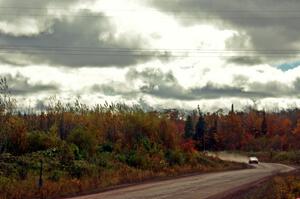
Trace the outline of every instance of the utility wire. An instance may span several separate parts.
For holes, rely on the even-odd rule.
[[[178,55],[171,54],[147,53],[109,53],[101,52],[95,53],[75,52],[54,51],[23,51],[23,52],[4,50],[0,50],[0,54],[18,54],[18,53],[26,55],[27,54],[35,55],[35,54],[56,55],[60,56],[61,55],[66,55],[87,56],[120,56],[120,57],[124,56],[129,57],[127,56],[138,57],[163,57],[167,58],[172,57],[182,57],[180,58],[187,57],[242,57],[257,57],[261,56],[268,57],[278,57],[278,55],[284,55],[287,57],[299,57],[300,53],[282,53],[262,54],[229,54],[223,55],[221,54],[219,55],[215,53],[213,54],[198,54],[188,55],[190,54],[184,55],[186,54]]]
[[[249,9],[209,9],[195,8],[191,8],[189,9],[185,8],[183,9],[165,9],[161,12],[180,12],[178,13],[187,12],[195,12],[199,13],[203,12],[207,13],[208,12],[242,12],[240,13],[249,12],[264,12],[262,13],[271,12],[276,12],[274,13],[281,12],[300,12],[300,9]],[[66,10],[71,11],[90,10],[88,9],[80,8],[74,9],[76,8],[50,7],[42,7],[22,6],[14,6],[16,7],[10,6],[0,6],[0,9],[5,10],[5,9],[14,10],[59,10],[66,11]],[[103,11],[107,11],[128,12],[159,12],[161,11],[157,9],[151,9],[147,8],[147,10],[135,9],[125,9],[105,8],[100,8],[102,12]]]
[[[0,6],[0,16],[29,16],[34,17],[57,16],[67,16],[87,18],[98,17],[106,17],[111,18],[120,16],[124,17],[124,15],[128,14],[133,15],[143,13],[156,13],[163,12],[171,14],[173,17],[187,19],[203,18],[204,19],[227,19],[225,18],[242,20],[249,19],[296,19],[300,18],[300,10],[268,10],[262,9],[256,10],[252,9],[232,10],[221,10],[217,9],[205,10],[197,9],[179,10],[167,10],[161,11],[154,9],[149,10],[127,9],[100,9],[99,13],[92,13],[92,11],[87,9],[75,9],[57,8],[27,7],[10,7]],[[223,17],[215,16],[210,16],[209,13],[214,14],[218,13],[231,14],[235,14],[230,16],[221,16]],[[108,14],[103,12],[107,11],[121,14]],[[253,14],[254,11],[256,16],[247,16],[247,14]],[[47,11],[58,11],[61,13],[52,13]],[[87,13],[83,14],[82,11],[90,11]],[[264,14],[259,16],[258,17],[258,13]],[[275,13],[276,15],[267,15]],[[236,14],[241,14],[238,16],[234,16]],[[280,13],[285,15],[278,15]],[[29,12],[23,12],[27,10]],[[36,12],[38,11],[44,11],[42,12]],[[71,13],[65,13],[69,11]],[[63,13],[60,12],[63,11]]]
[[[0,49],[6,50],[24,50],[28,49],[43,50],[59,50],[82,51],[103,51],[108,52],[106,51],[119,52],[149,52],[147,51],[154,52],[160,51],[167,52],[183,52],[190,53],[188,52],[205,53],[223,53],[246,52],[246,53],[250,52],[269,53],[269,52],[274,53],[293,53],[300,52],[300,49],[252,49],[232,48],[224,49],[202,48],[192,48],[194,49],[182,48],[178,49],[174,48],[131,48],[109,47],[102,47],[80,46],[55,46],[33,45],[12,45],[0,44]]]
[[[280,16],[276,15],[272,16],[209,16],[205,15],[191,16],[181,16],[173,15],[173,17],[181,19],[185,19],[210,20],[215,19],[222,20],[226,19],[247,20],[248,20],[268,19],[269,20],[273,19],[277,20],[280,19],[293,20],[291,19],[299,20],[300,18],[300,13],[299,16]],[[42,14],[22,13],[6,13],[0,12],[0,16],[12,16],[33,17],[47,17],[51,16],[56,17],[66,17],[87,18],[109,18],[126,17],[123,15],[116,15],[96,14],[89,14],[85,15],[71,14],[59,14],[61,13],[55,14],[50,13],[48,14]],[[261,21],[262,23],[266,21]],[[165,19],[160,19],[163,20]]]

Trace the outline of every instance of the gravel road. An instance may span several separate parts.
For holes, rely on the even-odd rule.
[[[205,174],[192,176],[157,182],[146,183],[113,190],[96,194],[76,197],[71,199],[199,199],[211,197],[218,195],[259,180],[274,174],[277,173],[288,172],[294,170],[294,168],[285,165],[272,163],[261,163],[253,169],[249,169],[243,170],[222,172]]]

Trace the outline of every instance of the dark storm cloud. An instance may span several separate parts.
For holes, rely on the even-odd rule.
[[[153,68],[146,68],[145,70],[139,71],[135,69],[130,69],[126,75],[126,78],[130,81],[138,79],[142,80],[145,82],[152,84],[156,84],[163,83],[172,85],[177,84],[177,80],[174,76],[172,72],[168,72],[164,73],[162,70]]]
[[[255,90],[255,89],[247,91],[243,87],[239,87],[227,85],[219,85],[208,82],[205,86],[199,87],[196,86],[188,89],[182,87],[178,82],[176,78],[171,72],[164,73],[160,70],[154,69],[147,69],[139,72],[134,69],[128,72],[127,76],[129,80],[142,80],[145,85],[140,88],[140,92],[153,96],[164,99],[189,100],[211,99],[215,98],[230,97],[239,97],[243,98],[254,97],[266,97],[273,96],[272,94],[265,92],[261,90]]]
[[[92,86],[90,90],[94,92],[98,92],[110,96],[122,96],[125,98],[134,99],[132,98],[140,97],[143,95],[149,95],[165,99],[171,99],[191,100],[194,96],[189,96],[183,88],[178,84],[177,80],[171,72],[165,73],[158,69],[150,68],[140,71],[135,70],[137,69],[130,69],[126,75],[126,82],[112,82],[105,84],[99,84]],[[135,88],[135,85],[137,81],[142,83],[141,87]]]
[[[270,96],[268,97],[285,97],[292,96],[295,94],[296,94],[294,89],[280,82],[274,81],[269,81],[271,82],[263,83],[257,82],[249,83],[248,87],[249,87],[250,90],[255,90],[255,91],[264,93],[268,95]]]
[[[238,30],[239,41],[231,42],[227,44],[227,49],[236,50],[237,54],[247,55],[254,55],[258,57],[265,58],[270,61],[284,58],[293,57],[294,50],[299,49],[300,14],[297,10],[300,6],[300,1],[296,0],[288,0],[284,1],[280,0],[247,0],[243,1],[237,0],[228,0],[224,1],[214,0],[196,0],[174,1],[149,0],[153,6],[157,7],[167,13],[173,14],[181,21],[187,25],[202,23],[210,23],[222,28],[233,28]],[[243,64],[248,62],[251,66],[255,60],[250,60],[238,58],[228,60],[239,64]],[[242,52],[241,49],[252,49],[256,52]]]
[[[9,35],[0,34],[0,44],[3,46],[26,46],[19,48],[13,48],[16,54],[20,53],[24,55],[34,64],[40,64],[45,63],[50,65],[59,66],[81,67],[84,66],[125,66],[135,64],[140,61],[150,59],[152,56],[135,56],[136,53],[128,52],[118,48],[138,48],[141,44],[141,38],[130,35],[118,38],[114,35],[114,28],[105,17],[99,17],[103,20],[95,20],[95,18],[79,18],[72,21],[60,20],[55,20],[55,21],[49,32],[44,32],[36,36],[29,37],[27,36],[21,36],[17,37]],[[14,58],[7,60],[7,56],[3,56],[2,60],[18,63],[19,60]],[[105,35],[105,38],[101,38],[101,34]]]
[[[108,84],[96,85],[92,87],[93,92],[98,92],[110,96],[122,96],[128,99],[133,99],[145,95],[149,95],[157,98],[166,99],[182,100],[189,101],[205,99],[213,99],[233,97],[238,98],[254,98],[259,99],[263,98],[290,97],[296,97],[300,90],[300,80],[295,81],[292,86],[289,86],[277,81],[271,81],[263,83],[255,81],[250,81],[248,77],[239,75],[234,77],[231,85],[225,84],[218,84],[211,82],[209,82],[203,86],[196,86],[189,88],[182,87],[172,72],[163,72],[158,69],[149,68],[139,71],[131,68],[127,74],[127,82],[112,82]],[[137,89],[133,88],[136,82],[142,82],[142,86]]]
[[[262,92],[250,91],[245,91],[245,89],[241,87],[230,86],[226,85],[218,85],[211,83],[207,83],[204,87],[196,88],[191,89],[192,93],[195,95],[201,96],[201,98],[208,99],[220,98],[225,97],[237,97],[242,98],[261,97],[267,97],[267,94]]]
[[[298,97],[300,97],[300,78],[297,78],[293,83],[294,88],[296,93],[297,93]]]
[[[23,96],[41,93],[46,92],[50,94],[51,93],[53,94],[58,92],[59,90],[58,85],[54,84],[50,84],[34,83],[34,84],[30,82],[28,77],[22,76],[21,74],[17,74],[14,76],[10,74],[0,74],[0,77],[6,78],[10,93],[13,95],[19,96]]]
[[[239,85],[247,90],[248,94],[252,92],[256,93],[256,95],[250,97],[254,97],[260,98],[265,97],[297,97],[299,96],[300,86],[300,79],[298,78],[292,82],[292,86],[275,80],[271,81],[264,82],[264,83],[256,81],[250,81],[246,76],[238,75],[233,78],[233,84],[235,85]]]
[[[11,28],[0,27],[0,32],[16,36],[21,35],[34,35],[40,32],[46,31],[52,23],[53,15],[47,15],[51,12],[52,14],[57,13],[55,14],[61,13],[66,14],[71,7],[76,4],[80,2],[80,0],[62,0],[58,1],[38,0],[28,0],[24,1],[12,0],[0,0],[0,23],[6,24],[7,26],[14,27],[12,31]],[[86,0],[86,2],[92,1],[94,0]],[[37,30],[32,32],[35,27]],[[27,30],[24,30],[24,27],[26,27]]]
[[[238,56],[236,57],[232,57],[227,59],[227,63],[232,63],[240,65],[247,65],[245,66],[257,65],[263,63],[262,59],[261,59],[257,57],[252,57],[242,56]]]
[[[173,74],[172,72],[167,72],[165,73],[159,69],[147,68],[147,69],[140,71],[134,70],[136,69],[131,69],[127,74],[127,79],[130,81],[135,81],[139,80],[139,81],[143,82],[143,84],[139,89],[140,93],[141,93],[153,96],[164,99],[192,100],[196,98],[193,96],[179,84],[176,78]]]
[[[37,24],[38,32],[30,34],[26,32],[26,27],[24,34],[11,31],[0,31],[0,43],[2,53],[0,56],[0,60],[5,63],[16,65],[47,64],[53,66],[80,67],[86,66],[95,67],[104,67],[111,66],[122,67],[132,65],[159,57],[166,58],[168,54],[152,51],[147,53],[132,49],[139,49],[149,45],[142,36],[132,33],[117,33],[117,28],[113,23],[110,18],[100,13],[92,13],[89,11],[82,11],[70,14],[66,8],[63,18],[47,13],[47,6],[51,6],[55,8],[56,4],[46,3],[46,1],[41,1],[43,2],[33,6],[38,7],[45,8],[44,13],[40,16],[34,17],[29,14],[26,16],[16,14],[11,16],[0,15],[0,21],[10,24],[16,24],[21,23],[23,27],[26,22],[22,23],[25,17],[32,20]],[[63,6],[70,6],[81,1],[69,0],[71,1],[63,1],[57,5]],[[6,3],[5,6],[13,6],[18,7],[18,1],[13,1],[10,3]],[[32,24],[28,24],[28,29],[32,28]],[[26,10],[21,12],[32,12],[32,10]]]
[[[131,70],[128,74],[130,80],[138,79],[144,81],[144,86],[140,88],[140,92],[160,98],[165,99],[187,100],[191,100],[210,99],[229,97],[246,98],[264,98],[271,97],[269,98],[284,97],[297,97],[300,90],[300,79],[295,80],[292,86],[287,85],[281,82],[275,81],[270,81],[263,83],[255,81],[251,81],[245,76],[235,76],[231,85],[222,84],[218,84],[210,82],[203,86],[196,86],[186,89],[181,86],[178,82],[176,78],[171,72],[164,73],[160,70],[151,69],[147,69],[139,72],[135,70]]]
[[[93,85],[90,89],[90,91],[94,93],[101,93],[107,96],[121,96],[125,98],[133,98],[137,96],[138,94],[138,92],[126,86],[126,84],[119,82],[109,82],[111,83],[98,85],[99,84]]]

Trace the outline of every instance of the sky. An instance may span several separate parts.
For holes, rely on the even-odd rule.
[[[220,109],[230,109],[232,102],[238,110],[248,106],[255,106],[260,109],[275,110],[300,106],[300,34],[300,1],[294,0],[243,0],[228,0],[224,1],[210,0],[61,0],[28,0],[20,2],[19,0],[0,0],[0,76],[7,79],[12,95],[18,100],[20,105],[36,107],[54,98],[68,103],[77,99],[89,105],[107,102],[119,102],[129,104],[139,104],[146,107],[194,109],[199,105],[203,111],[214,111]]]

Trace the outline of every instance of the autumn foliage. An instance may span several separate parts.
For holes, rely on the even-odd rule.
[[[205,121],[205,127],[204,134],[200,140],[200,145],[205,145],[206,150],[232,150],[255,151],[280,151],[299,150],[300,148],[299,140],[300,136],[300,109],[287,110],[279,112],[272,112],[258,111],[254,109],[248,109],[247,111],[239,112],[229,112],[228,114],[212,113],[208,113],[204,115]],[[188,128],[188,133],[190,136],[192,128]],[[197,115],[193,120],[197,123]],[[189,127],[192,122],[186,123]],[[195,135],[197,130],[193,130]],[[197,124],[193,126],[196,128]],[[190,115],[188,118],[191,119]]]
[[[44,112],[32,114],[13,112],[1,112],[0,145],[0,198],[33,198],[37,197],[52,198],[72,194],[89,190],[100,189],[117,184],[135,182],[159,176],[177,175],[181,173],[194,172],[216,171],[243,167],[243,164],[227,163],[215,158],[208,157],[196,150],[196,141],[184,138],[184,120],[167,113],[157,112],[146,112],[138,107],[129,107],[123,104],[105,104],[89,108],[77,101],[73,104],[67,104],[63,105],[59,102],[51,106]],[[42,174],[43,184],[41,188],[37,187],[41,166],[43,162]]]
[[[274,150],[300,150],[300,113],[299,109],[279,112],[267,112],[250,109],[244,112],[214,113],[202,113],[200,109],[191,113],[181,113],[177,110],[151,111],[145,111],[137,106],[130,107],[123,104],[107,104],[88,107],[78,101],[72,104],[53,103],[48,105],[46,110],[34,113],[25,111],[19,112],[14,109],[14,101],[5,95],[0,94],[0,198],[53,198],[91,190],[97,190],[117,184],[135,182],[159,176],[170,176],[190,172],[200,172],[224,170],[244,167],[240,164],[224,162],[218,159],[206,156],[203,150],[238,150],[251,151]],[[39,179],[41,169],[43,182],[42,187],[37,187],[37,180]]]

